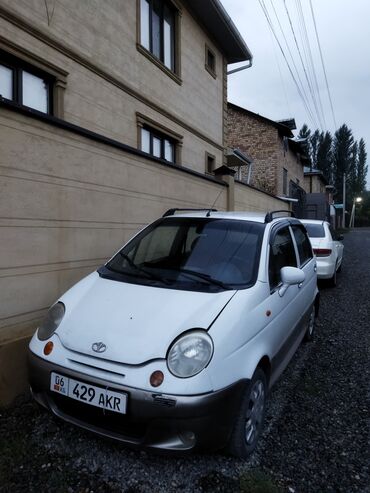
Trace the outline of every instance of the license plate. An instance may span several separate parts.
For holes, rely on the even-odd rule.
[[[89,405],[95,406],[107,410],[124,414],[126,413],[127,398],[127,394],[117,392],[92,385],[52,372],[51,377],[50,390],[57,393],[61,394]]]

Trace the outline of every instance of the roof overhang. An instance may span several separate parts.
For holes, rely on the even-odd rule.
[[[280,135],[290,138],[294,137],[292,131],[286,126],[280,123],[246,109],[228,101],[228,108],[238,111],[252,118],[256,119],[274,127],[278,130]]]
[[[225,56],[229,64],[250,60],[253,58],[252,54],[235,25],[219,0],[183,0],[192,13],[200,22],[218,46],[220,50]]]
[[[238,149],[232,149],[230,148],[226,150],[227,164],[229,166],[236,167],[247,166],[251,164],[253,160],[243,153]]]

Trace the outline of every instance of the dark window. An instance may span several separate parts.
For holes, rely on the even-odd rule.
[[[174,140],[166,135],[154,130],[146,126],[141,129],[141,150],[158,158],[160,158],[175,163],[175,156],[176,144]]]
[[[288,172],[284,167],[283,170],[283,194],[286,195],[287,195],[287,192]]]
[[[206,172],[212,175],[215,168],[215,158],[214,156],[207,153],[206,154]]]
[[[159,220],[147,228],[124,247],[104,268],[99,270],[101,275],[136,284],[151,284],[174,289],[184,289],[196,291],[218,291],[226,289],[248,288],[255,283],[257,277],[261,246],[265,225],[243,221],[209,218],[186,218],[172,217]]]
[[[5,99],[36,110],[45,113],[52,114],[52,96],[53,78],[34,67],[4,52],[0,51],[0,97]]]
[[[164,65],[175,72],[175,20],[176,12],[171,3],[164,0],[141,0],[141,10],[140,14],[141,22],[141,44],[156,57],[163,62]]]
[[[215,55],[212,51],[207,45],[206,47],[206,55],[205,66],[208,71],[214,76],[216,75],[216,59]]]
[[[278,231],[274,236],[270,245],[269,268],[269,275],[270,289],[272,289],[279,285],[281,281],[281,276],[280,272],[282,267],[289,266],[297,267],[297,262],[293,243],[289,229],[286,227]]]
[[[298,250],[300,259],[300,266],[302,266],[313,257],[312,249],[311,244],[307,235],[302,227],[298,226],[292,226],[293,233],[294,235]]]
[[[322,224],[307,223],[303,223],[308,233],[309,237],[314,238],[321,238],[325,237],[325,232],[324,228]]]

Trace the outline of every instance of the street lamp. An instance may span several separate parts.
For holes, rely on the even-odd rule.
[[[359,204],[362,202],[362,198],[360,197],[355,197],[353,201],[353,203],[350,220],[349,227],[354,227],[355,217],[355,209],[356,203]]]

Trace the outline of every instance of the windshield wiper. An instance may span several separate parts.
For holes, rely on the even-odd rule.
[[[210,275],[196,271],[190,269],[182,268],[175,268],[177,269],[173,269],[185,274],[193,275],[194,276],[200,278],[204,280],[210,284],[218,285],[224,289],[230,289],[228,285],[217,279],[212,278]]]
[[[168,285],[172,283],[167,279],[163,278],[160,276],[148,271],[137,265],[136,265],[128,255],[122,252],[118,252],[129,264],[131,266],[137,270],[137,271],[141,272],[146,275],[150,278],[164,283]],[[118,270],[108,266],[111,270],[118,272]]]

